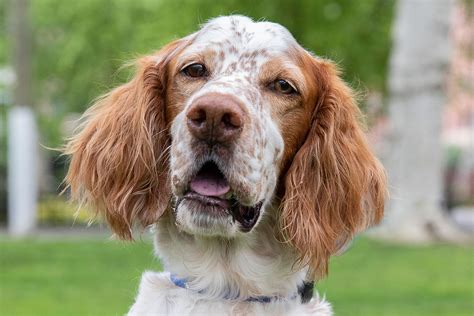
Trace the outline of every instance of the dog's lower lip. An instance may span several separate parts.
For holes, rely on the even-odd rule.
[[[188,191],[184,196],[183,198],[191,200],[195,200],[207,206],[210,206],[219,207],[225,210],[229,208],[230,204],[228,200],[217,197],[211,196],[205,196],[193,191]]]
[[[207,206],[213,211],[210,213],[219,214],[227,214],[232,216],[233,220],[240,224],[240,230],[243,232],[248,232],[252,230],[259,218],[263,202],[260,202],[252,206],[246,206],[239,203],[235,198],[228,199],[221,197],[205,196],[191,190],[186,192],[182,198],[200,203],[203,207],[203,211],[205,212]]]

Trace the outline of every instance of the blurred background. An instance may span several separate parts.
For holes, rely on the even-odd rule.
[[[143,233],[135,243],[123,243],[110,239],[110,233],[100,219],[91,220],[91,213],[68,201],[61,183],[67,169],[67,159],[53,148],[60,148],[76,126],[75,122],[96,97],[130,78],[130,70],[122,66],[141,55],[153,52],[169,41],[193,32],[209,18],[227,14],[244,14],[256,19],[265,19],[285,25],[304,47],[339,64],[343,70],[345,80],[361,94],[360,106],[367,116],[368,136],[388,172],[391,196],[382,225],[357,238],[347,252],[332,260],[329,276],[315,286],[333,305],[337,315],[474,315],[474,0],[294,0],[224,0],[86,0],[74,1],[52,0],[10,0],[0,3],[0,315],[123,315],[132,303],[141,274],[145,269],[160,270],[160,264],[153,256],[149,234]]]

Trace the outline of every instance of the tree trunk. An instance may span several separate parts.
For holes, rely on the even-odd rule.
[[[35,122],[34,112],[32,108],[31,79],[32,75],[31,66],[31,30],[29,22],[29,0],[11,0],[9,4],[9,31],[11,47],[10,57],[13,62],[13,66],[16,79],[13,86],[13,106],[9,113],[8,136],[8,225],[9,233],[16,236],[22,236],[30,233],[36,228],[36,207],[38,195],[38,183],[37,179],[38,167],[38,134]]]
[[[381,237],[399,241],[416,242],[428,242],[436,240],[465,240],[466,236],[453,225],[442,210],[442,168],[441,121],[442,108],[446,101],[445,85],[451,52],[450,30],[451,14],[454,3],[453,0],[429,1],[399,0],[393,28],[393,45],[390,63],[389,92],[389,107],[390,129],[388,142],[389,148],[385,163],[388,170],[391,198],[387,208],[384,223],[374,232]]]

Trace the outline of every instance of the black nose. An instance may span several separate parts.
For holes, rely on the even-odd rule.
[[[234,141],[240,134],[244,125],[244,114],[243,107],[239,101],[233,96],[221,94],[208,94],[197,99],[190,107],[186,115],[188,128],[192,135],[197,138],[212,143],[228,143]]]

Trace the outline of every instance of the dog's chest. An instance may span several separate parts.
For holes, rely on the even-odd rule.
[[[325,301],[316,297],[306,304],[301,304],[298,299],[274,301],[268,303],[254,302],[238,302],[230,300],[212,300],[203,298],[202,294],[178,287],[170,281],[169,273],[145,272],[142,277],[137,297],[135,302],[128,314],[129,316],[166,315],[263,315],[317,315],[323,316],[332,315],[331,308],[329,304]]]

